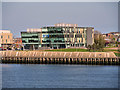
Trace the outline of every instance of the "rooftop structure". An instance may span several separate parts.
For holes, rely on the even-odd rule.
[[[42,29],[40,28],[29,28],[28,27],[27,32],[42,32]]]
[[[40,29],[28,29],[27,32],[21,32],[22,41],[25,46],[26,44],[26,48],[27,46],[29,50],[30,46],[32,48],[38,49],[39,48],[44,47],[48,48],[46,47],[57,49],[57,48],[61,48],[78,47],[86,47],[88,45],[92,45],[94,42],[94,28],[92,27],[76,27],[79,25],[75,24],[55,24],[55,26],[51,26],[43,27]]]
[[[54,27],[78,27],[78,24],[67,24],[63,23],[59,23],[54,25],[56,26]]]
[[[0,30],[0,33],[10,33],[10,31],[8,30]]]

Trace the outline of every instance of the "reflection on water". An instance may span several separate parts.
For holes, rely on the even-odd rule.
[[[118,67],[120,66],[114,66],[92,65],[94,66],[90,65],[49,65],[31,64],[3,64],[2,67],[2,82],[3,88],[117,88],[118,86]]]

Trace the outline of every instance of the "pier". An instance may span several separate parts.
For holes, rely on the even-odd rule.
[[[1,63],[14,64],[78,64],[99,65],[120,65],[120,58],[116,56],[113,52],[51,52],[47,51],[49,52],[43,51],[0,51],[0,57],[1,55],[0,59]]]

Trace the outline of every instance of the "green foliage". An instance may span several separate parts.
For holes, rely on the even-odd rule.
[[[88,45],[87,49],[90,51],[92,50],[95,51],[103,51],[105,49],[103,49],[105,46],[105,41],[102,35],[100,33],[99,35],[94,37],[94,44],[92,45]],[[91,48],[90,49],[90,47],[91,47]]]
[[[68,52],[88,52],[88,50],[86,49],[82,49],[74,48],[70,48],[68,49],[58,49],[46,50],[44,51],[55,51]]]
[[[120,52],[120,48],[118,48],[118,52]]]
[[[90,46],[89,44],[87,48],[88,50],[89,52],[92,48],[91,44]]]
[[[120,57],[120,53],[116,53],[114,54],[118,57]]]
[[[112,39],[115,41],[115,38]]]
[[[45,50],[42,51],[52,51],[65,52],[89,52],[89,50],[87,49],[74,48],[68,48],[66,49],[57,49]],[[110,49],[106,49],[102,51],[98,50],[95,50],[93,51],[91,48],[90,52],[107,52],[113,51],[117,51],[119,50]]]
[[[98,46],[94,43],[92,46],[92,50],[95,51],[97,47]]]

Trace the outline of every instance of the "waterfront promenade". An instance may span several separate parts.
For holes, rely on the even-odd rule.
[[[98,64],[109,65],[107,64],[112,65],[119,65],[120,63],[120,58],[116,56],[113,52],[60,52],[44,51],[0,51],[1,61],[3,63],[18,63],[23,64],[21,63],[26,64]]]

